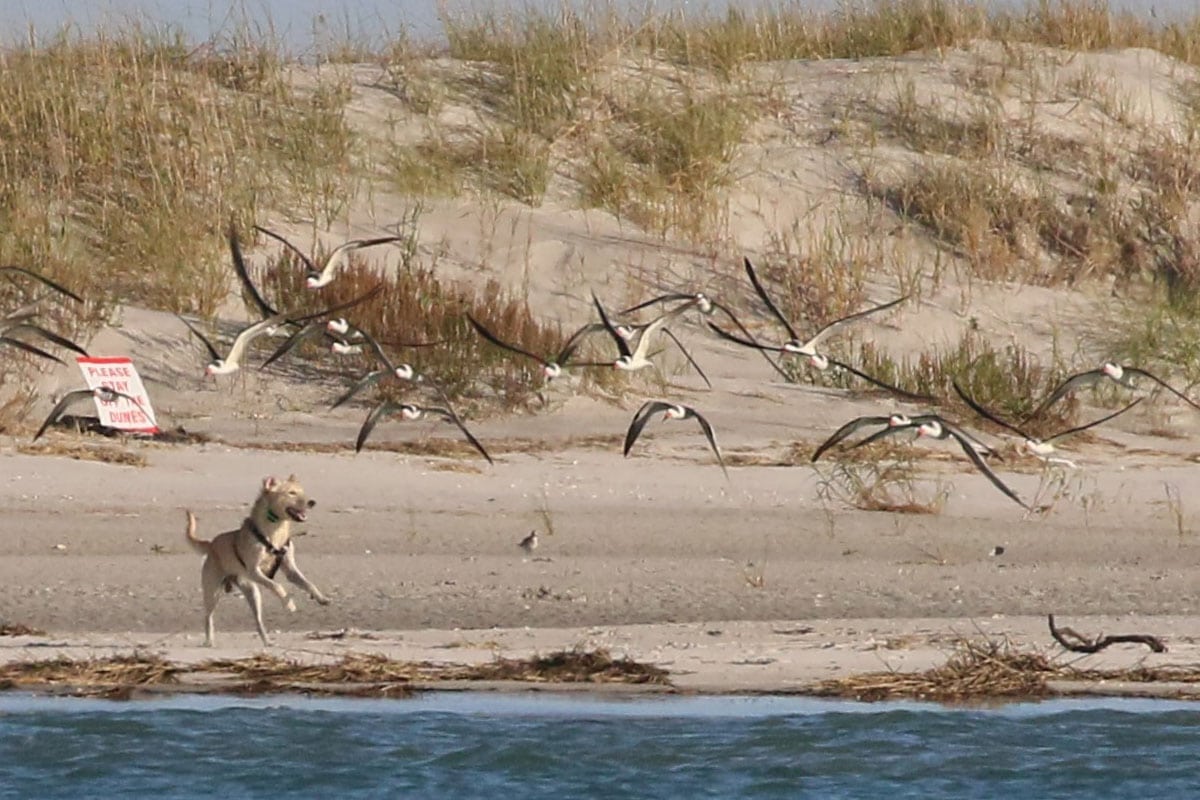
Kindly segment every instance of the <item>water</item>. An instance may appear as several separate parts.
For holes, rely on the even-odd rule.
[[[610,798],[997,798],[1196,797],[1200,792],[1200,706],[1157,701],[1059,701],[970,710],[911,704],[868,705],[787,698],[677,698],[618,700],[554,696],[500,696],[468,693],[431,695],[408,701],[208,698],[185,698],[133,703],[0,696],[0,798],[75,798],[129,796],[165,798],[235,797]]]

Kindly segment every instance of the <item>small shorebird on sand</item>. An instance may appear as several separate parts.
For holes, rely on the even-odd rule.
[[[518,547],[528,555],[531,556],[534,550],[536,550],[539,544],[539,538],[536,530],[533,530],[518,543]]]

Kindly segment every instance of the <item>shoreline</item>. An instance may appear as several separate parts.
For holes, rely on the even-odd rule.
[[[0,665],[61,659],[84,661],[121,657],[158,658],[189,671],[178,682],[131,688],[123,699],[176,694],[246,693],[244,682],[205,665],[266,656],[284,660],[298,668],[333,663],[349,657],[376,657],[440,668],[479,666],[503,659],[530,659],[561,651],[599,652],[666,670],[668,684],[485,680],[414,680],[404,683],[404,692],[579,692],[601,696],[678,695],[725,696],[831,696],[825,682],[887,672],[901,678],[945,665],[962,642],[1002,642],[1014,652],[1043,654],[1053,663],[1081,671],[1195,670],[1200,663],[1200,620],[1177,617],[1073,617],[1069,623],[1080,632],[1151,633],[1167,639],[1168,652],[1151,654],[1144,646],[1117,645],[1090,656],[1065,652],[1051,641],[1044,619],[1027,617],[987,619],[889,619],[687,623],[565,628],[521,628],[464,630],[342,631],[275,634],[274,646],[264,652],[253,633],[226,633],[216,648],[203,647],[197,634],[81,633],[0,638]],[[1049,677],[1046,694],[997,697],[984,691],[958,702],[1076,696],[1200,699],[1200,684],[1191,681],[1077,680]],[[375,696],[361,683],[321,684],[289,683],[283,693]],[[22,684],[5,688],[39,694],[72,694],[68,686]],[[263,685],[261,694],[277,694],[280,687]]]

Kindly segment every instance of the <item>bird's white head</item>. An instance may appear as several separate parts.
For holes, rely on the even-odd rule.
[[[394,374],[398,379],[411,381],[414,378],[415,372],[414,368],[408,364],[400,364],[394,368]]]
[[[888,427],[896,427],[911,424],[911,420],[906,414],[895,413],[897,414],[891,414],[888,419]]]
[[[205,374],[209,376],[214,376],[227,374],[233,371],[233,369],[228,367],[223,359],[217,359],[210,363],[205,368]]]
[[[618,335],[623,339],[627,341],[631,339],[634,334],[634,330],[632,326],[621,324],[616,324],[613,328]]]
[[[409,404],[405,404],[400,407],[400,414],[403,419],[408,420],[415,420],[420,418],[423,413],[419,407]]]
[[[613,362],[613,366],[617,369],[626,370],[633,370],[633,360],[631,356],[627,355],[622,355]]]
[[[339,318],[335,319],[331,319],[327,322],[326,327],[327,331],[336,335],[345,335],[349,330],[349,322],[344,318]]]
[[[917,436],[920,437],[928,436],[938,438],[943,432],[943,428],[941,424],[935,420],[931,420],[922,424],[917,427]]]
[[[809,354],[808,357],[810,363],[816,370],[823,371],[829,367],[830,363],[827,357],[814,352]]]
[[[704,314],[711,314],[714,308],[714,306],[710,298],[704,292],[699,292],[695,294],[695,299],[698,309]]]
[[[562,368],[559,364],[551,362],[544,365],[543,366],[542,370],[545,380],[550,381],[559,378],[562,374]]]
[[[683,406],[677,405],[671,405],[665,409],[663,419],[668,420],[674,419],[676,420],[683,419],[686,415],[686,410]]]
[[[308,289],[318,289],[324,287],[330,282],[330,279],[323,279],[319,273],[311,273],[306,277],[305,284]]]
[[[1103,373],[1114,380],[1119,380],[1123,377],[1124,371],[1122,366],[1114,362],[1105,362],[1101,368]]]
[[[362,352],[361,346],[357,345],[352,345],[336,341],[331,344],[331,352],[338,355],[355,355]]]

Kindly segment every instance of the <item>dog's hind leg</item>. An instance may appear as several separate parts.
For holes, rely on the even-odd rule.
[[[214,622],[215,610],[224,588],[225,584],[224,578],[218,565],[210,558],[205,561],[202,570],[202,587],[205,616],[205,646],[210,647],[214,646]]]
[[[268,647],[272,644],[266,633],[262,613],[261,593],[257,585],[249,580],[244,580],[239,583],[239,587],[247,601],[253,615],[257,630],[264,647]]]

